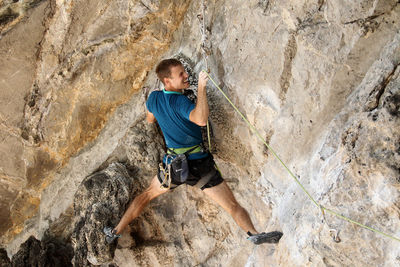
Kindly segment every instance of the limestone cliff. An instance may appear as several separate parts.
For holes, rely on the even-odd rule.
[[[144,123],[144,102],[149,91],[160,87],[153,72],[155,65],[162,58],[177,56],[184,60],[191,73],[191,83],[195,89],[197,75],[206,65],[200,47],[201,37],[198,16],[201,12],[201,1],[166,0],[46,0],[4,1],[0,2],[0,142],[1,243],[15,264],[25,258],[16,254],[22,242],[25,250],[31,248],[47,256],[31,262],[70,261],[77,266],[111,263],[118,266],[388,266],[400,265],[400,243],[326,213],[326,223],[321,223],[320,211],[229,105],[218,90],[209,82],[208,95],[211,109],[212,149],[225,179],[239,201],[249,212],[257,228],[263,231],[280,230],[285,234],[278,245],[251,246],[229,216],[195,189],[183,186],[153,202],[118,243],[110,247],[102,243],[101,228],[106,224],[115,224],[132,198],[146,187],[154,174],[165,145],[157,127]],[[207,6],[205,19],[211,52],[208,58],[211,76],[255,126],[315,199],[322,205],[359,222],[400,238],[400,4],[398,0],[264,1],[205,0]],[[49,256],[54,246],[69,248],[71,243],[74,249],[73,257]],[[332,241],[330,229],[339,230],[340,243]]]

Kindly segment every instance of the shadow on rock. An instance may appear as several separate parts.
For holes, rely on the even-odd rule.
[[[0,265],[3,266],[10,266],[20,267],[29,266],[52,267],[57,267],[72,266],[71,262],[73,255],[73,251],[72,247],[68,244],[66,244],[59,240],[51,237],[44,237],[42,241],[37,240],[35,237],[32,236],[20,246],[20,249],[12,258],[11,264],[7,265]]]
[[[5,249],[4,248],[0,248],[0,266],[10,266],[11,264],[11,262],[9,258]]]

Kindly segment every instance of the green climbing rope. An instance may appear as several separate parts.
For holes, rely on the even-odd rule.
[[[323,211],[325,211],[337,217],[354,224],[374,232],[386,237],[390,238],[393,240],[400,242],[400,238],[398,238],[362,224],[340,214],[332,210],[326,208],[319,204],[318,203],[305,188],[298,179],[280,158],[275,152],[267,143],[262,137],[258,131],[248,120],[239,110],[232,102],[229,98],[223,91],[215,82],[207,71],[203,70],[208,76],[210,80],[214,85],[223,95],[235,110],[242,118],[246,122],[249,127],[270,151],[286,170],[289,174],[296,182],[301,188],[311,201],[319,208]]]

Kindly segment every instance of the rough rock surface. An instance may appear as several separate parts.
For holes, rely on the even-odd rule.
[[[11,266],[19,267],[38,266],[44,267],[59,266],[72,266],[71,261],[73,255],[73,251],[71,246],[60,241],[56,239],[47,237],[40,241],[35,238],[32,235],[27,241],[22,244],[19,251],[12,257]]]
[[[103,157],[86,165],[87,173],[79,175],[77,183],[61,204],[51,198],[57,196],[48,186],[58,179],[65,179],[65,173],[59,177],[59,173],[68,168],[67,164],[100,141],[98,137],[105,131],[106,123],[115,112],[116,108],[128,102],[142,87],[148,73],[161,55],[168,47],[173,33],[182,20],[190,1],[96,1],[38,1],[0,1],[2,24],[0,35],[1,80],[2,94],[2,103],[8,103],[1,106],[1,149],[8,153],[2,153],[1,178],[2,205],[9,213],[1,217],[0,228],[4,242],[21,232],[29,219],[35,220],[44,197],[56,206],[51,212],[41,207],[42,216],[54,220],[72,203],[73,195],[82,178],[94,171],[107,157],[107,152],[102,152]],[[126,130],[114,130],[119,133],[112,139],[106,140],[107,144],[100,144],[101,150],[114,150],[113,146]],[[8,15],[7,10],[13,10],[21,15],[16,17]],[[44,189],[52,192],[46,195]]]
[[[33,234],[40,240],[46,231],[64,240],[77,239],[76,247],[88,248],[74,257],[81,262],[110,262],[118,266],[194,266],[398,266],[400,262],[400,243],[326,214],[326,224],[322,224],[319,211],[274,157],[251,132],[216,89],[210,85],[208,92],[211,110],[212,145],[219,167],[238,200],[249,212],[259,230],[282,230],[284,235],[278,245],[249,246],[242,233],[227,214],[202,196],[201,192],[189,187],[181,187],[153,202],[115,247],[102,247],[100,255],[88,247],[99,238],[97,227],[117,220],[129,199],[146,186],[154,173],[163,149],[163,141],[156,127],[143,123],[144,103],[148,91],[159,86],[152,70],[160,58],[178,55],[188,58],[194,75],[206,67],[200,48],[200,25],[196,16],[201,12],[201,1],[118,1],[53,1],[0,1],[0,84],[1,88],[0,127],[0,190],[2,215],[0,221],[1,243],[12,256],[21,244]],[[319,204],[362,223],[399,238],[400,220],[400,117],[400,4],[398,0],[266,1],[207,0],[206,21],[211,54],[207,57],[212,77],[256,127]],[[109,218],[110,208],[97,208],[96,203],[102,199],[90,194],[81,195],[88,177],[108,177],[111,182],[125,176],[115,172],[103,175],[121,165],[113,162],[120,162],[133,173],[135,184],[119,184],[125,191],[120,197],[111,190],[109,199],[123,198],[121,205]],[[339,230],[340,243],[333,242],[328,231],[332,228]],[[93,233],[94,239],[76,233]],[[77,212],[79,205],[88,209]]]
[[[0,251],[0,266],[10,266],[11,264],[11,262],[7,254],[7,251],[5,249],[1,248]]]
[[[126,168],[122,164],[114,163],[105,170],[94,174],[86,178],[82,183],[75,196],[74,203],[74,208],[76,220],[72,237],[72,242],[74,245],[74,266],[86,266],[91,264],[96,265],[111,262],[114,256],[115,245],[108,245],[105,241],[105,237],[102,230],[106,226],[114,226],[122,215],[129,201],[131,193],[138,189],[134,187],[135,183],[135,179],[131,178]]]

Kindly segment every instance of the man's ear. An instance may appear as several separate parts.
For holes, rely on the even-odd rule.
[[[167,78],[163,78],[163,81],[162,81],[165,87],[169,86],[170,84],[170,79],[166,77]]]

